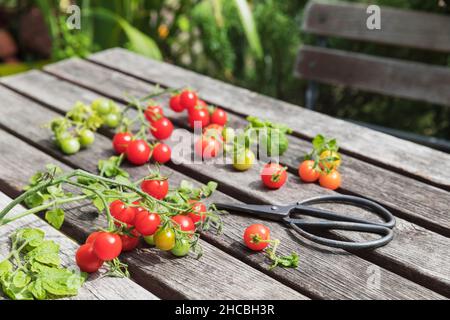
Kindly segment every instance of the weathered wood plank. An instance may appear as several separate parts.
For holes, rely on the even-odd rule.
[[[373,13],[367,13],[368,5],[363,4],[337,3],[322,3],[310,1],[305,9],[302,29],[306,32],[324,36],[332,36],[398,46],[445,52],[450,52],[450,39],[448,36],[448,30],[450,30],[450,18],[446,15],[385,7],[381,7],[381,30],[371,30],[367,28],[367,18]]]
[[[345,86],[396,97],[425,101],[450,107],[450,92],[447,87],[450,82],[450,68],[435,66],[420,63],[403,61],[395,59],[378,57],[357,53],[333,49],[308,46],[304,45],[299,52],[296,68],[296,73],[300,78],[312,80],[334,85]]]
[[[100,52],[89,57],[90,60],[108,67],[147,81],[171,87],[182,87],[188,85],[198,90],[203,98],[212,104],[218,105],[241,115],[253,115],[285,123],[293,128],[297,135],[311,139],[318,133],[337,138],[341,143],[344,152],[370,162],[449,190],[450,186],[450,173],[446,168],[446,163],[450,163],[450,155],[350,123],[252,92],[181,68],[173,65],[152,60],[119,48]],[[56,73],[75,64],[74,59],[50,66],[45,70]],[[430,159],[440,159],[431,165]]]
[[[398,215],[418,224],[448,236],[450,232],[450,221],[447,216],[447,210],[450,206],[450,193],[440,189],[376,166],[367,163],[349,156],[343,155],[345,165],[341,169],[344,178],[342,188],[344,192],[363,195],[379,202],[393,209]],[[37,99],[50,107],[65,111],[70,109],[74,101],[81,100],[88,103],[96,98],[97,94],[53,77],[36,71],[3,79],[3,83],[24,95]],[[121,81],[127,83],[127,87],[133,87],[135,96],[144,96],[156,88],[137,80],[133,83],[128,77],[123,78],[111,71],[80,62],[76,69],[83,73],[94,74],[90,78],[81,83],[116,99],[123,99],[121,92],[125,91],[120,86]],[[303,155],[310,151],[310,143],[295,137],[290,137],[290,147],[280,160],[295,173]],[[173,112],[167,108],[166,113],[178,126],[186,125],[186,115]],[[246,124],[245,120],[233,114],[229,114],[230,126],[242,129]],[[168,96],[161,96],[162,105],[167,105]],[[403,192],[407,188],[412,192]],[[68,92],[63,95],[58,94],[61,92]]]
[[[205,241],[201,241],[205,255],[199,260],[194,257],[179,259],[175,258],[169,253],[147,248],[141,248],[130,253],[122,254],[123,261],[129,265],[132,276],[139,284],[165,299],[306,299],[306,297],[222,251]],[[52,163],[60,166],[65,170],[70,169],[61,163],[0,129],[1,142],[0,151],[7,155],[0,160],[1,191],[15,195],[20,192],[30,176],[37,170],[41,170],[46,163]],[[97,217],[96,209],[91,206],[80,206],[80,204],[72,204],[66,208],[66,220],[62,230],[67,234],[81,242],[85,240],[88,234],[107,224],[104,216]],[[20,163],[14,160],[20,155],[25,160]],[[15,152],[5,152],[8,150],[15,150]],[[253,285],[258,282],[258,286]]]
[[[159,299],[157,297],[129,279],[123,278],[117,278],[101,277],[98,273],[91,276],[79,291],[78,295],[73,297],[67,298],[73,300],[153,300]],[[42,220],[34,215],[30,215],[0,227],[0,261],[10,252],[10,235],[16,230],[22,228],[38,228],[42,230],[46,233],[46,239],[52,240],[60,245],[60,253],[62,260],[64,266],[78,271],[74,258],[79,245],[75,242],[50,226]],[[4,194],[0,192],[0,208],[4,207],[12,200]],[[24,211],[24,207],[16,207],[11,212],[12,216]]]
[[[381,294],[377,292],[364,292],[367,279],[367,273],[370,263],[350,255],[343,260],[343,256],[331,254],[335,250],[324,249],[318,250],[312,245],[302,241],[306,246],[301,248],[301,255],[307,274],[297,272],[293,270],[277,270],[275,274],[281,277],[290,284],[301,288],[306,285],[309,290],[313,290],[313,296],[322,297],[348,297],[361,298],[361,294],[368,295]],[[236,246],[242,246],[240,242],[242,230],[251,223],[249,218],[236,216],[224,217],[226,228],[225,235],[226,239],[225,244],[221,237],[214,240],[218,245],[231,250],[234,255],[241,255],[239,258],[249,260],[257,266],[261,263],[261,256],[242,256],[242,248],[236,251]],[[218,168],[206,166],[187,168],[196,172],[195,177],[201,177],[205,180],[219,178],[223,180],[222,175],[227,175],[231,177],[224,184],[229,185],[233,175],[227,168],[222,168],[217,175],[213,174]],[[283,241],[286,252],[298,249],[298,244],[289,231],[279,224],[267,222],[271,227],[274,234],[279,234]],[[81,156],[77,154],[69,159],[74,166],[79,166],[89,170],[95,170],[97,158],[91,157],[82,160],[76,159]],[[19,103],[20,97],[14,100],[14,105],[20,110],[13,116],[20,118],[20,114],[26,114],[23,108],[32,108],[36,111],[39,106],[25,102]],[[100,135],[96,140],[100,143],[96,147],[101,154],[110,152],[110,143],[104,141],[100,144],[103,139]],[[35,130],[24,136],[31,136],[33,141],[41,146],[45,146],[38,142],[46,138]],[[132,175],[138,177],[145,175],[147,168],[141,167],[130,169]],[[250,179],[248,175],[242,180],[248,189],[255,188],[254,178],[257,174]],[[63,108],[71,103],[71,101],[59,101],[58,105]],[[343,279],[344,283],[336,283],[328,277]],[[171,179],[181,176],[175,172],[170,171]],[[382,269],[384,276],[395,277],[394,275]],[[245,191],[245,197],[253,199],[256,197]],[[324,287],[324,283],[335,283],[331,291],[328,285]],[[317,276],[319,266],[323,269],[321,276]],[[22,116],[21,123],[28,121],[26,117]],[[232,187],[235,194],[242,194],[241,190],[237,191]],[[401,290],[396,294],[411,294],[410,292],[406,293]],[[347,285],[351,282],[351,287],[356,290],[349,290]],[[264,193],[262,189],[257,187],[260,193]],[[383,292],[391,297],[391,293]],[[336,275],[342,272],[346,275]],[[64,94],[60,90],[60,96]],[[52,151],[46,149],[47,153]],[[391,278],[390,282],[395,283]],[[326,274],[330,275],[324,278]],[[351,280],[356,277],[355,281]]]

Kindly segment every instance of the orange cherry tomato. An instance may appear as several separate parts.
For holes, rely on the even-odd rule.
[[[324,173],[320,175],[319,182],[321,186],[328,189],[335,190],[340,187],[341,183],[341,176],[339,172],[335,170],[334,170],[329,173]]]
[[[320,175],[318,171],[314,169],[314,161],[310,160],[306,160],[301,163],[298,169],[298,172],[300,177],[302,181],[307,182],[313,182],[319,179]]]

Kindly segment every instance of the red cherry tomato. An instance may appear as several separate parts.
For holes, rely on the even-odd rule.
[[[298,169],[298,172],[301,179],[305,182],[313,182],[320,178],[320,172],[314,169],[315,162],[312,160],[304,160],[300,165]]]
[[[94,232],[89,235],[85,242],[86,244],[89,243],[93,243],[97,237],[99,235],[103,232],[101,231],[96,231],[98,232]]]
[[[171,218],[180,228],[181,231],[192,232],[196,231],[195,230],[195,225],[193,221],[189,216],[183,215],[176,215]]]
[[[126,132],[116,133],[113,139],[113,147],[116,153],[119,154],[125,153],[127,149],[130,142],[132,141],[133,137],[131,133]]]
[[[322,173],[320,176],[319,180],[319,184],[323,187],[328,189],[335,190],[339,188],[341,184],[341,176],[339,172],[335,170],[334,170],[329,173]]]
[[[153,122],[165,116],[162,108],[160,107],[162,106],[155,105],[153,106],[148,106],[144,113],[145,116],[148,121],[152,123]]]
[[[208,109],[204,108],[195,108],[189,113],[188,118],[190,127],[192,128],[196,125],[201,126],[199,127],[204,128],[210,124],[210,117]]]
[[[75,259],[78,266],[82,272],[86,272],[91,273],[96,272],[103,265],[104,261],[97,257],[94,251],[92,243],[88,243],[79,247],[76,253]]]
[[[252,250],[256,251],[260,251],[266,248],[270,244],[267,242],[260,242],[263,241],[270,241],[270,229],[265,226],[261,224],[253,224],[246,229],[244,233],[244,242],[247,247]]]
[[[221,149],[222,145],[219,141],[219,140],[213,137],[205,137],[203,136],[196,142],[195,147],[195,151],[197,155],[202,157],[203,159],[207,159],[216,157],[219,153]]]
[[[169,102],[169,105],[172,110],[178,113],[184,111],[185,108],[184,107],[180,102],[180,96],[179,94],[177,95],[172,96]]]
[[[111,215],[115,216],[120,214],[126,207],[126,205],[120,200],[114,200],[109,206],[110,211]]]
[[[119,235],[111,233],[106,232],[102,232],[102,233],[98,235],[93,243],[94,251],[98,258],[105,261],[109,261],[117,258],[122,250],[122,243]]]
[[[287,177],[286,168],[277,163],[270,163],[265,165],[261,173],[261,178],[265,186],[271,189],[278,189],[286,183]]]
[[[137,229],[133,229],[130,233],[132,234],[132,236],[128,235],[120,235],[120,238],[122,242],[122,252],[127,252],[132,250],[136,248],[139,243],[139,239],[140,235],[136,230]]]
[[[172,123],[169,119],[165,118],[160,118],[160,119],[153,122],[151,123],[152,127],[150,131],[155,138],[159,140],[163,140],[168,139],[171,135],[173,131],[174,128]]]
[[[188,202],[191,206],[191,210],[192,211],[188,212],[188,215],[194,223],[194,224],[200,221],[204,222],[206,218],[206,213],[207,209],[205,205],[205,204],[196,200],[189,200]]]
[[[188,90],[184,90],[180,95],[180,103],[183,108],[189,111],[197,106],[198,101],[198,97],[196,93],[192,91]]]
[[[133,225],[135,220],[136,214],[136,208],[131,206],[127,207],[126,207],[121,211],[119,213],[113,214],[112,215],[115,219],[128,225]],[[120,223],[115,222],[116,225],[120,225]]]
[[[217,124],[223,126],[227,123],[228,119],[227,114],[224,110],[220,108],[216,108],[213,112],[211,116],[211,123]]]
[[[158,228],[161,222],[159,215],[155,213],[143,212],[137,216],[135,223],[135,227],[138,232],[144,236],[149,236],[154,234]]]
[[[197,106],[204,107],[208,107],[207,103],[203,100],[199,99],[198,98]]]
[[[141,185],[141,189],[148,194],[153,197],[160,200],[164,198],[168,194],[169,184],[167,179],[161,179],[159,180],[144,180]]]
[[[203,129],[203,136],[208,137],[213,137],[222,141],[223,141],[223,136],[222,134],[224,127],[217,124],[211,124],[209,125]]]
[[[154,160],[155,161],[161,164],[163,164],[167,162],[171,159],[171,150],[169,146],[163,143],[157,143],[154,148],[152,156]]]
[[[127,149],[126,154],[128,161],[135,165],[142,165],[148,162],[150,158],[151,154],[151,149],[146,141],[139,139],[131,142],[130,143]]]

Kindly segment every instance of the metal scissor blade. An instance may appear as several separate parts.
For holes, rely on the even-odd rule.
[[[286,206],[264,205],[260,205],[238,204],[233,204],[215,203],[216,208],[219,210],[225,210],[231,212],[235,212],[257,216],[263,218],[279,221],[283,220],[284,218],[288,216],[292,206]]]

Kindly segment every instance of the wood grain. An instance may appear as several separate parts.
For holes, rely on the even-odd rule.
[[[450,193],[440,189],[365,162],[344,154],[344,164],[341,169],[344,178],[341,192],[356,194],[373,199],[390,208],[399,216],[446,236],[450,236],[450,223],[447,212],[450,205]],[[60,111],[67,111],[75,101],[80,100],[84,102],[91,102],[97,97],[96,93],[79,87],[38,71],[33,71],[21,75],[5,78],[1,81],[6,85],[16,91],[33,99],[37,99],[49,107]],[[114,72],[81,61],[72,70],[76,69],[85,74],[93,74],[86,80],[77,80],[77,82],[105,95],[120,100],[124,98],[119,94],[125,90],[120,85],[120,83],[127,83],[126,87],[133,87],[135,96],[143,96],[155,89],[152,85],[145,84],[138,80],[133,81],[127,77],[118,75]],[[297,172],[298,165],[304,155],[310,151],[311,147],[310,143],[296,137],[290,137],[290,146],[285,155],[281,158],[281,162],[288,166],[293,173]],[[167,107],[164,112],[178,125],[186,127],[186,115],[173,112]],[[246,125],[246,121],[240,117],[229,113],[229,125],[236,128],[241,128]],[[72,71],[66,71],[58,74],[72,79]],[[159,98],[162,105],[167,105],[168,95]],[[404,192],[406,188],[410,192]],[[74,80],[77,75],[73,75]],[[64,95],[59,94],[64,91]]]
[[[145,248],[122,255],[123,261],[129,264],[133,279],[142,286],[164,299],[307,299],[306,297],[211,245],[205,241],[201,241],[205,255],[199,260],[194,257],[183,259],[177,259],[169,253]],[[66,170],[70,169],[61,163],[0,129],[1,142],[0,150],[5,155],[0,161],[0,171],[1,191],[15,196],[19,194],[29,177],[35,172],[42,169],[48,163],[59,165]],[[74,204],[66,207],[66,219],[62,231],[80,242],[84,241],[90,233],[107,224],[103,215],[99,217],[94,207],[81,204]],[[14,160],[19,156],[24,158],[20,163]],[[90,167],[97,160],[91,158]],[[257,282],[258,286],[253,285]]]
[[[304,266],[301,274],[294,270],[277,270],[275,274],[282,281],[300,290],[307,290],[314,297],[338,298],[343,297],[361,298],[365,296],[376,296],[380,294],[378,290],[366,292],[367,273],[370,263],[351,255],[341,254],[332,250],[317,247],[310,243],[300,240],[302,244],[301,253]],[[261,266],[261,256],[242,257],[242,250],[240,242],[242,230],[250,223],[249,218],[233,216],[231,217],[224,217],[225,225],[231,227],[225,231],[226,242],[220,238],[212,238],[215,244],[223,247],[241,259],[245,259],[257,267]],[[214,179],[225,180],[224,185],[239,196],[253,199],[258,198],[250,191],[236,191],[235,187],[229,187],[234,177],[228,168],[221,168],[208,166],[192,167],[182,164],[183,169],[195,172],[193,176],[205,180]],[[281,236],[287,253],[298,248],[298,239],[293,238],[289,230],[275,223],[270,223],[273,233]],[[70,163],[74,166],[95,171],[97,158],[93,157],[83,158],[78,154],[70,158]],[[26,123],[27,118],[19,115],[27,113],[22,111],[28,107],[38,112],[39,106],[29,102],[18,102],[23,98],[15,96],[13,104],[23,112],[12,115],[22,123]],[[270,196],[255,183],[254,178],[258,174],[254,174],[249,178],[248,174],[241,179],[246,190],[258,189],[259,194],[265,194],[266,197]],[[97,139],[96,152],[103,153],[111,152],[110,142],[98,135]],[[404,292],[398,288],[389,294],[384,287],[382,295],[392,298],[397,294],[410,296],[412,294],[409,289]],[[393,274],[381,268],[384,279],[389,279],[391,283],[407,281],[404,279],[400,280]],[[144,167],[130,169],[133,176],[138,177],[144,176],[148,170]],[[31,136],[34,143],[38,143],[44,137],[35,129],[26,136]],[[171,179],[182,180],[180,174],[170,170]],[[328,277],[342,279],[343,283],[333,281]],[[63,103],[59,100],[58,104],[64,108],[69,102]],[[347,290],[350,282],[355,290]],[[333,283],[333,290],[324,284]],[[409,287],[411,283],[401,285],[401,287]],[[319,275],[319,266],[324,269]],[[45,152],[52,152],[46,148]],[[178,169],[181,166],[172,166]],[[60,90],[60,96],[64,95]],[[44,147],[43,143],[38,146]],[[303,288],[307,284],[307,289]]]
[[[344,152],[361,159],[442,188],[450,191],[450,174],[446,164],[450,162],[450,155],[443,152],[438,151],[403,140],[341,120],[252,92],[181,68],[173,65],[152,60],[119,48],[115,48],[92,55],[89,60],[133,76],[146,81],[170,87],[179,87],[190,86],[199,91],[202,98],[212,104],[221,106],[240,115],[252,115],[284,123],[292,127],[297,135],[310,139],[320,133],[338,139]],[[70,60],[47,67],[47,71],[57,73],[76,64],[76,60]],[[440,159],[434,162],[430,159]]]
[[[155,300],[159,298],[141,287],[131,280],[124,278],[120,278],[100,277],[100,272],[89,278],[80,290],[77,296],[67,298],[71,300]],[[32,214],[23,218],[10,223],[0,228],[0,262],[10,251],[10,235],[16,230],[22,228],[38,228],[44,231],[46,235],[46,239],[54,241],[60,245],[60,255],[62,259],[62,265],[73,270],[78,270],[74,259],[75,253],[79,246],[78,244],[50,226],[41,219]],[[4,207],[12,200],[4,194],[0,192],[0,208]],[[11,211],[12,216],[24,211],[25,208],[18,206]]]
[[[429,102],[450,107],[450,92],[447,88],[450,81],[450,68],[434,66],[421,63],[411,62],[388,58],[376,57],[369,55],[333,49],[315,47],[304,45],[299,52],[296,68],[297,76],[304,79],[313,80],[329,84],[354,88],[386,95]]]
[[[450,18],[446,15],[385,7],[381,7],[381,30],[371,30],[367,28],[367,20],[370,15],[366,12],[369,5],[361,4],[337,3],[328,4],[310,1],[306,7],[303,16],[303,21],[302,30],[308,33],[325,36],[332,36],[383,44],[444,52],[450,52],[450,39],[448,36],[448,30],[450,30]]]

